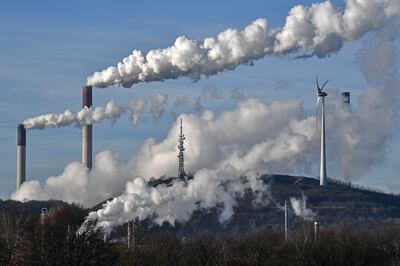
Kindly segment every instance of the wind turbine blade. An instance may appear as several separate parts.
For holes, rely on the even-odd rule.
[[[321,88],[321,92],[322,90],[328,82],[330,80],[327,80],[323,85]]]

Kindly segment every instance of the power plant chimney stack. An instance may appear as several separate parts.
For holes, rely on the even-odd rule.
[[[19,124],[17,128],[17,167],[16,184],[16,188],[19,189],[22,184],[22,183],[26,181],[26,130],[23,124]]]
[[[91,123],[90,125],[87,125],[82,128],[82,163],[90,170],[92,169],[92,165],[93,135],[93,131]],[[82,89],[83,94],[82,97],[83,102],[82,103],[82,108],[91,108],[92,106],[92,86],[84,86]]]
[[[343,92],[341,93],[342,101],[345,105],[346,104],[350,104],[350,92]]]

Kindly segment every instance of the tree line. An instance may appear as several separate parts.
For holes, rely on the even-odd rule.
[[[0,265],[239,265],[385,265],[400,265],[400,224],[393,222],[382,223],[372,229],[358,228],[345,225],[322,226],[316,235],[312,223],[300,223],[291,231],[287,242],[282,231],[274,229],[260,229],[239,235],[221,235],[209,232],[202,232],[186,238],[170,231],[161,231],[148,234],[138,227],[132,231],[132,239],[130,247],[127,246],[127,239],[122,237],[114,238],[104,241],[102,230],[93,222],[87,223],[85,227],[81,227],[87,212],[78,206],[70,205],[51,209],[45,216],[39,216],[28,210],[0,211]]]

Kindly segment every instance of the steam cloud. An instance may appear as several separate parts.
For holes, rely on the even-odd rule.
[[[150,138],[143,144],[138,153],[126,163],[119,162],[117,156],[108,150],[97,154],[94,169],[89,172],[78,162],[70,163],[60,176],[50,177],[42,187],[38,181],[26,181],[12,197],[19,200],[30,199],[41,200],[55,198],[91,206],[112,197],[117,197],[106,203],[100,211],[89,214],[93,218],[97,218],[104,226],[115,226],[136,218],[140,219],[151,218],[158,223],[181,221],[187,220],[193,211],[200,208],[223,206],[220,215],[221,221],[226,221],[233,213],[237,198],[249,189],[256,193],[267,193],[268,189],[256,173],[312,174],[317,172],[318,163],[319,136],[315,126],[316,120],[314,116],[306,116],[302,100],[278,101],[266,104],[257,99],[248,99],[238,103],[234,110],[224,112],[216,118],[212,111],[205,111],[199,116],[194,114],[182,115],[187,136],[185,161],[187,169],[195,173],[194,178],[185,185],[179,181],[174,181],[171,186],[150,187],[145,181],[155,177],[176,175],[177,136],[179,131],[179,117],[165,139],[159,143]],[[334,91],[329,91],[329,102],[327,99],[327,124],[328,140],[332,141],[328,148],[329,173],[333,176],[341,171],[345,164],[354,164],[358,167],[348,167],[347,174],[353,178],[359,177],[366,172],[372,164],[379,161],[379,151],[383,150],[392,133],[387,125],[396,121],[400,79],[390,79],[385,89],[372,88],[366,91],[360,98],[357,108],[352,109],[342,105],[339,95],[335,96]],[[380,116],[372,126],[371,121],[376,115]],[[346,156],[346,162],[340,156]]]
[[[94,169],[89,172],[78,162],[69,163],[61,175],[48,178],[43,186],[37,181],[27,181],[11,197],[18,200],[33,199],[41,200],[55,198],[90,206],[113,197],[99,211],[90,213],[90,218],[95,218],[107,228],[135,219],[152,218],[156,223],[186,221],[194,210],[220,206],[220,221],[226,221],[232,216],[237,197],[241,197],[248,189],[257,194],[259,202],[263,202],[263,194],[268,193],[268,188],[256,173],[316,174],[318,166],[319,135],[315,128],[316,117],[305,115],[302,100],[277,101],[267,104],[258,99],[247,99],[238,103],[234,110],[224,112],[216,118],[211,110],[199,114],[182,115],[187,139],[185,161],[188,170],[194,173],[194,178],[186,184],[177,180],[170,186],[150,187],[147,182],[151,177],[176,176],[177,137],[179,130],[178,118],[164,140],[158,143],[150,137],[128,162],[120,162],[117,155],[109,151],[103,151],[96,156]],[[266,32],[265,20],[258,20],[241,32],[232,29],[220,34],[217,39],[208,39],[201,45],[183,38],[176,41],[180,44],[189,42],[188,53],[191,48],[208,49],[198,59],[199,64],[190,64],[195,58],[192,54],[176,56],[180,46],[149,52],[140,67],[135,68],[133,55],[116,68],[107,71],[116,75],[94,74],[99,86],[118,85],[128,86],[140,81],[161,80],[182,75],[194,77],[212,74],[267,54],[261,47],[272,37],[272,53],[282,54],[303,50],[319,56],[325,56],[340,49],[343,41],[355,40],[369,31],[382,27],[388,20],[399,14],[400,1],[346,1],[346,9],[342,12],[337,11],[330,2],[315,4],[308,8],[297,6],[292,9],[283,28]],[[381,159],[383,150],[394,135],[394,125],[398,125],[400,97],[400,77],[395,67],[397,63],[387,60],[394,51],[391,44],[397,36],[397,27],[391,31],[389,27],[387,32],[376,34],[374,41],[362,47],[357,59],[361,69],[371,85],[360,97],[355,107],[343,106],[338,91],[330,89],[326,104],[327,149],[329,175],[353,179],[359,178]],[[307,209],[303,200],[291,199],[292,207],[300,215],[312,218],[313,212]],[[138,122],[142,110],[152,103],[136,102],[134,116]],[[367,57],[377,58],[373,63],[383,67],[372,66]],[[384,49],[376,49],[382,41],[387,44]],[[182,72],[182,61],[187,64],[186,71]],[[119,75],[119,69],[125,70],[124,75]],[[266,37],[258,42],[260,35]],[[153,101],[162,105],[164,101]]]
[[[79,112],[73,112],[67,109],[64,113],[58,114],[48,114],[42,115],[24,120],[23,123],[26,129],[40,129],[58,127],[63,127],[67,126],[74,125],[81,127],[87,125],[101,122],[107,119],[116,119],[120,117],[126,110],[126,108],[117,104],[113,101],[109,101],[104,107],[89,108],[85,107]]]
[[[83,126],[91,124],[99,123],[105,120],[115,120],[119,118],[125,113],[130,112],[130,116],[131,120],[134,125],[138,124],[142,115],[146,108],[149,108],[150,113],[154,120],[158,120],[165,111],[166,108],[168,95],[162,93],[158,93],[151,102],[141,99],[132,101],[126,106],[119,105],[112,100],[107,103],[104,107],[99,107],[91,108],[85,107],[78,112],[67,110],[59,114],[46,114],[35,117],[29,118],[23,121],[25,128],[29,130],[71,126],[83,127]]]
[[[153,117],[157,120],[161,118],[166,109],[167,102],[168,98],[168,95],[164,93],[159,93],[153,100],[151,103],[150,107],[150,111]]]
[[[256,99],[250,99],[239,103],[234,110],[225,112],[216,118],[211,111],[204,111],[200,117],[194,114],[182,116],[187,137],[185,162],[188,170],[195,173],[193,179],[187,185],[177,180],[169,187],[152,188],[143,182],[153,177],[176,175],[177,138],[179,131],[179,117],[164,140],[158,144],[152,139],[147,140],[136,155],[126,163],[119,162],[117,156],[109,151],[103,151],[96,156],[93,169],[89,173],[80,162],[69,163],[61,175],[49,178],[42,187],[38,181],[29,181],[24,183],[19,190],[14,193],[12,197],[19,200],[56,198],[71,202],[79,202],[87,206],[92,206],[111,197],[117,197],[105,207],[108,211],[98,211],[98,219],[106,224],[115,225],[133,217],[154,217],[158,223],[185,220],[195,209],[222,206],[220,217],[221,221],[226,221],[233,214],[236,198],[241,196],[248,190],[262,194],[268,193],[268,188],[256,173],[260,171],[280,172],[286,170],[288,165],[297,166],[302,169],[301,162],[306,158],[299,155],[309,148],[306,144],[313,141],[315,118],[302,118],[302,101],[289,101],[277,102],[267,105]],[[129,208],[129,213],[123,212]]]
[[[215,175],[222,179],[220,186],[228,181],[235,185],[242,184],[240,191],[246,188],[237,178],[238,174],[250,171],[269,173],[277,172],[284,173],[315,173],[318,168],[317,161],[319,142],[319,136],[315,129],[315,117],[305,117],[301,101],[272,102],[269,106],[256,99],[248,99],[238,104],[235,110],[223,113],[217,118],[209,111],[205,111],[200,118],[193,115],[183,119],[189,122],[185,132],[189,139],[187,151],[188,164],[191,170],[196,171],[195,178],[188,186],[188,191],[181,192],[175,183],[172,188],[150,188],[139,178],[127,184],[125,191],[122,195],[108,202],[99,211],[90,213],[90,218],[97,219],[106,227],[117,225],[136,218],[143,219],[152,216],[157,223],[167,221],[173,224],[175,220],[187,220],[191,212],[199,207],[194,205],[189,192],[195,183],[203,182],[205,188],[204,195],[196,199],[201,202],[207,201],[208,193],[221,195],[221,186],[213,187],[208,186]],[[357,179],[382,160],[383,151],[394,135],[399,121],[400,87],[400,76],[398,72],[394,42],[398,36],[398,20],[397,20],[369,40],[358,53],[357,58],[361,71],[372,85],[360,97],[355,107],[344,105],[337,90],[329,90],[329,97],[326,105],[328,141],[328,160],[330,176],[341,176],[345,179]],[[162,143],[150,145],[155,148],[144,147],[137,156],[145,157],[133,164],[139,167],[139,162],[159,166],[161,161],[174,168],[176,150],[170,154],[161,153],[161,146],[175,145],[177,129],[176,123],[174,134],[170,134]],[[290,198],[291,204],[295,214],[307,220],[314,219],[316,214],[306,206],[306,198],[303,194],[302,199]],[[151,171],[149,166],[146,171],[136,173],[146,176],[153,174],[169,173],[171,169],[164,165],[157,171]],[[261,187],[263,192],[269,191],[256,177],[250,183],[256,183],[255,188]],[[217,172],[228,166],[234,171],[227,176]],[[221,200],[224,205],[232,207],[233,198],[229,196],[229,201]],[[228,219],[233,212],[223,212],[221,220]],[[189,205],[185,205],[188,201],[179,199],[177,204],[175,198],[189,198]],[[215,206],[219,203],[215,200],[211,206]],[[228,188],[231,192],[239,190]],[[371,61],[371,57],[377,60]]]
[[[291,206],[296,216],[298,216],[305,220],[309,221],[314,219],[316,215],[311,209],[308,209],[306,205],[307,197],[303,194],[301,199],[298,199],[294,197],[291,197],[290,200]]]
[[[138,100],[133,100],[129,105],[129,107],[132,113],[131,114],[131,119],[133,124],[136,125],[138,124],[141,118],[143,110],[144,111],[148,106],[148,102],[145,100],[142,99]]]
[[[107,203],[103,208],[96,212],[91,212],[88,218],[100,221],[101,225],[108,229],[111,227],[136,219],[143,220],[150,217],[154,217],[153,221],[160,225],[167,222],[174,226],[176,221],[187,221],[195,209],[207,209],[212,208],[221,203],[223,207],[219,214],[219,218],[220,222],[225,222],[233,215],[237,197],[243,197],[245,191],[250,190],[258,196],[255,201],[261,203],[262,195],[268,192],[268,187],[253,173],[248,173],[245,179],[239,175],[231,166],[227,165],[225,168],[217,170],[202,169],[195,174],[194,179],[190,180],[187,184],[176,179],[171,186],[160,186],[156,188],[149,186],[144,179],[139,177],[127,183],[125,191],[121,196],[115,198]]]
[[[346,0],[344,10],[339,10],[329,1],[313,4],[309,7],[298,5],[291,9],[282,28],[268,29],[267,19],[257,19],[241,31],[230,28],[218,34],[217,38],[209,37],[200,42],[190,40],[183,36],[177,38],[173,45],[164,49],[149,50],[146,54],[136,49],[116,66],[112,66],[100,72],[96,72],[87,79],[87,85],[103,88],[111,85],[130,87],[140,82],[163,81],[169,79],[174,79],[185,76],[195,80],[205,76],[214,75],[222,71],[235,69],[239,65],[250,63],[267,55],[285,55],[298,52],[305,53],[309,56],[325,57],[337,52],[342,48],[344,42],[357,40],[367,33],[379,29],[393,18],[400,16],[400,4],[398,0]]]

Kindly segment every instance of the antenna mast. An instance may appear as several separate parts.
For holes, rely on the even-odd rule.
[[[184,168],[184,152],[185,148],[184,147],[184,143],[185,137],[183,133],[182,119],[181,118],[179,141],[178,139],[179,146],[178,144],[179,153],[178,158],[179,158],[178,177],[179,179],[184,180],[186,179],[186,174]]]

